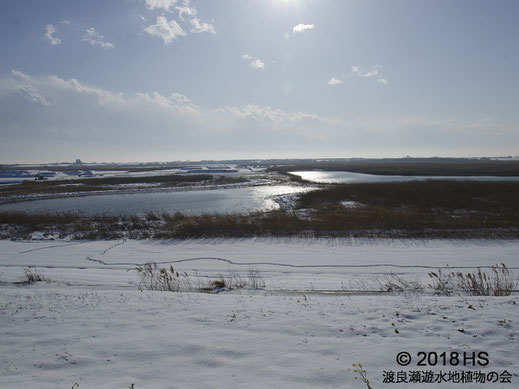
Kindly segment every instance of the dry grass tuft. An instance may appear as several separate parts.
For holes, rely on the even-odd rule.
[[[223,290],[241,289],[243,288],[260,289],[265,287],[265,283],[257,270],[252,269],[249,271],[247,280],[242,278],[239,273],[231,271],[227,277],[220,275],[218,279],[210,281],[204,284],[199,281],[195,283],[186,272],[179,273],[172,266],[167,267],[160,267],[155,263],[150,262],[136,268],[139,278],[139,290],[146,290],[180,292],[202,292],[217,293]]]
[[[24,271],[24,275],[21,280],[20,283],[27,284],[31,284],[37,282],[48,282],[49,280],[45,277],[44,277],[42,273],[33,268],[25,268]]]
[[[386,292],[407,292],[411,291],[416,292],[423,291],[424,287],[421,283],[415,280],[408,280],[402,277],[392,273],[385,277],[386,278],[385,282],[381,284],[381,289]]]
[[[185,291],[190,291],[192,287],[191,281],[187,273],[180,273],[174,270],[172,266],[168,268],[164,267],[160,267],[155,263],[147,263],[136,268],[140,279],[139,286],[140,290],[147,289],[145,290],[168,291],[176,292]]]
[[[501,265],[497,264],[491,267],[491,271],[489,274],[482,271],[479,267],[476,273],[451,272],[450,274],[444,275],[440,271],[436,272],[430,272],[429,275],[434,282],[430,285],[435,291],[443,295],[451,295],[454,291],[459,291],[465,294],[473,296],[508,296],[517,288],[517,281],[506,265],[503,262]]]

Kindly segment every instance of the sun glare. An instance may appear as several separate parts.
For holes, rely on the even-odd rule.
[[[270,4],[272,7],[279,8],[277,9],[282,8],[287,10],[291,9],[295,11],[299,8],[300,4],[298,0],[270,0]]]
[[[295,5],[295,4],[297,0],[271,0],[272,3],[277,5],[281,4],[284,5],[288,5],[290,4]]]

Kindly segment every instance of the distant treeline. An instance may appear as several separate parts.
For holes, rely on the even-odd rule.
[[[428,158],[424,159],[406,158],[400,159],[375,159],[340,161],[310,161],[306,160],[288,164],[279,164],[272,167],[268,170],[283,173],[300,170],[315,170],[344,171],[360,173],[381,175],[426,176],[519,176],[519,160],[462,159],[456,158]]]

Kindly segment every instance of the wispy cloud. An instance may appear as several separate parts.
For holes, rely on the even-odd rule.
[[[207,32],[209,33],[216,34],[216,30],[215,28],[212,24],[201,22],[200,19],[195,17],[195,18],[191,19],[191,23],[192,27],[191,32],[194,33],[200,33]]]
[[[247,61],[252,68],[257,69],[264,69],[265,65],[260,59],[254,59],[251,55],[247,54],[243,54],[242,56],[241,54],[241,59]]]
[[[352,72],[359,77],[364,78],[371,78],[376,77],[379,84],[383,84],[384,85],[388,83],[388,80],[380,74],[380,69],[382,69],[381,65],[376,64],[376,65],[371,66],[368,70],[364,72],[360,70],[359,66],[352,66]]]
[[[315,25],[313,24],[299,24],[293,27],[293,33],[297,33],[302,32],[309,29],[314,29]]]
[[[157,92],[147,93],[139,93],[127,95],[92,86],[87,85],[74,78],[66,79],[53,75],[45,77],[33,77],[21,72],[17,70],[12,70],[12,80],[16,88],[14,90],[21,92],[25,99],[44,106],[49,107],[63,103],[72,96],[89,96],[93,98],[95,103],[100,106],[114,106],[123,107],[129,105],[133,105],[137,106],[144,103],[158,106],[168,109],[177,114],[186,114],[199,112],[199,108],[186,96],[180,93],[173,93],[168,96],[164,96]]]
[[[162,9],[167,11],[171,11],[171,8],[179,1],[177,0],[145,0],[145,3],[147,7],[151,10],[158,9]]]
[[[333,85],[331,86],[343,84],[343,81],[339,79],[333,77],[326,83],[329,85]]]
[[[519,135],[514,128],[492,120],[458,121],[454,119],[432,120],[404,117],[384,117],[372,116],[350,120],[316,115],[308,112],[293,112],[252,103],[243,105],[207,107],[199,106],[184,94],[177,91],[167,93],[154,91],[138,93],[125,93],[89,85],[74,78],[67,79],[56,76],[33,76],[14,69],[7,78],[0,77],[0,116],[3,129],[0,156],[1,160],[68,160],[79,153],[89,159],[102,159],[109,155],[114,159],[163,159],[180,158],[191,159],[243,157],[245,153],[265,156],[269,155],[306,152],[317,156],[321,153],[387,155],[403,154],[407,150],[428,154],[445,152],[472,153],[476,150],[509,150],[519,142]],[[22,138],[24,147],[12,147]],[[247,54],[244,59],[251,60]]]
[[[259,106],[255,104],[249,104],[243,107],[229,107],[217,110],[219,112],[226,112],[239,119],[258,121],[267,121],[271,123],[278,124],[299,123],[303,121],[313,121],[318,122],[327,120],[315,115],[301,112],[289,113],[285,112],[280,109],[274,109],[270,107],[263,106]]]
[[[82,37],[83,41],[87,41],[92,46],[98,46],[107,49],[114,48],[115,46],[113,43],[104,41],[104,36],[95,31],[94,27],[90,27],[89,29],[88,27]]]
[[[185,20],[183,15],[187,15],[189,17],[195,17],[197,13],[197,9],[195,7],[191,6],[191,4],[189,0],[184,0],[183,4],[181,6],[177,6],[175,7],[178,12],[179,16],[181,20]]]
[[[360,77],[366,78],[370,78],[378,75],[379,74],[379,70],[382,66],[377,64],[377,65],[372,66],[368,71],[364,72],[362,72],[358,66],[352,66],[352,69],[353,73]]]
[[[177,37],[186,35],[185,31],[180,26],[175,20],[168,21],[165,16],[157,16],[156,24],[148,26],[143,30],[150,35],[158,37],[162,39],[166,45],[172,42],[172,40],[177,39]]]
[[[39,104],[43,106],[48,107],[52,105],[51,101],[34,86],[31,77],[21,72],[16,70],[12,70],[11,73],[15,78],[14,80],[15,88],[26,100]]]
[[[57,27],[51,24],[47,24],[45,27],[45,31],[44,38],[52,45],[57,45],[61,43],[61,39],[52,35],[57,32]]]
[[[72,22],[66,19],[64,19],[59,23],[65,25],[70,25],[71,23]]]
[[[173,93],[168,96],[163,95],[155,91],[150,94],[146,93],[137,93],[137,97],[141,104],[146,104],[167,110],[170,113],[178,115],[198,115],[200,112],[200,108],[194,104],[192,102],[187,96],[179,93]]]

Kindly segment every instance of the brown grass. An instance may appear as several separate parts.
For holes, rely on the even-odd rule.
[[[250,270],[247,279],[243,279],[238,273],[230,271],[227,277],[220,275],[219,278],[203,283],[199,280],[195,281],[185,272],[179,272],[174,269],[173,266],[165,267],[153,262],[149,262],[136,268],[138,274],[139,282],[138,289],[143,290],[165,291],[176,292],[218,292],[224,289],[228,290],[248,287],[254,289],[260,289],[266,286],[259,272],[253,269]]]
[[[470,237],[474,238],[519,237],[519,182],[427,181],[420,182],[335,185],[324,189],[302,194],[296,210],[243,214],[209,214],[190,216],[179,213],[173,214],[148,214],[144,216],[87,216],[69,213],[57,215],[47,214],[27,214],[19,212],[0,212],[0,238],[27,238],[34,230],[71,236],[77,239],[112,239],[125,236],[135,238],[247,237],[258,236],[323,236],[338,237],[342,236],[417,237]],[[360,202],[361,206],[349,208],[340,204],[345,200]]]
[[[489,273],[482,271],[479,267],[476,273],[451,272],[443,275],[441,271],[428,273],[432,280],[430,286],[439,293],[445,295],[450,295],[457,292],[473,296],[508,296],[517,288],[517,281],[506,265],[503,262],[501,265],[497,264],[491,267],[491,271]]]

